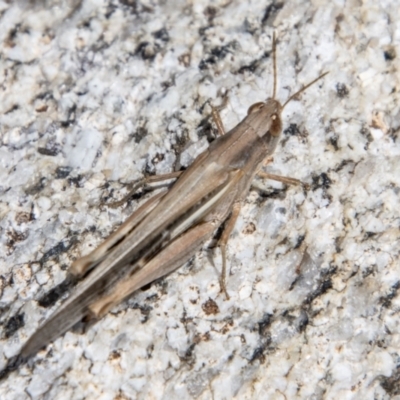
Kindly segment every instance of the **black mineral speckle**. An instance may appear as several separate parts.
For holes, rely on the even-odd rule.
[[[396,57],[396,53],[394,48],[392,48],[385,51],[384,52],[384,57],[386,61],[393,61]]]
[[[344,98],[348,96],[349,95],[349,91],[347,87],[344,83],[338,83],[336,84],[336,88],[337,96],[340,98]]]
[[[55,178],[58,179],[63,179],[67,177],[71,173],[72,169],[71,167],[65,166],[57,167],[57,168],[55,172]]]
[[[296,136],[300,135],[301,132],[300,131],[296,123],[291,123],[288,128],[285,129],[284,132],[285,135]]]
[[[12,336],[15,332],[23,326],[24,326],[24,314],[22,313],[23,314],[18,314],[10,318],[5,325],[4,330],[4,334],[6,338],[8,338]]]

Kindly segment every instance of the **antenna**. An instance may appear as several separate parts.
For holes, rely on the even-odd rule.
[[[274,30],[273,35],[272,45],[273,61],[273,93],[272,98],[275,99],[276,93],[277,81],[277,77],[276,58],[276,35]]]
[[[325,72],[318,77],[296,92],[291,96],[290,96],[288,100],[283,104],[282,109],[283,110],[286,105],[293,99],[308,88],[319,80],[323,77],[329,73],[330,72]]]

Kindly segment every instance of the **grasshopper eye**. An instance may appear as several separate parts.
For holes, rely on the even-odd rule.
[[[250,106],[248,110],[247,115],[249,115],[261,109],[264,105],[264,103],[263,102],[260,102],[256,103]]]
[[[277,114],[272,114],[271,117],[271,125],[270,130],[269,130],[272,136],[279,136],[282,130],[282,123],[279,115]]]

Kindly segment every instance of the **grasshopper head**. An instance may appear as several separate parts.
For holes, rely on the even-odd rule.
[[[254,104],[249,107],[248,111],[248,115],[252,121],[251,125],[255,128],[261,138],[268,133],[274,137],[278,137],[282,130],[282,126],[281,113],[282,107],[279,101],[270,98],[265,102],[259,102]]]
[[[287,104],[305,90],[327,74],[328,72],[323,73],[318,77],[303,87],[291,96],[289,98],[283,105],[276,99],[277,85],[276,49],[276,36],[274,31],[272,43],[273,65],[273,91],[272,98],[268,98],[265,102],[261,102],[255,103],[248,108],[248,119],[250,124],[260,137],[265,137],[269,139],[274,139],[275,144],[282,131],[282,124],[281,115],[282,111]]]

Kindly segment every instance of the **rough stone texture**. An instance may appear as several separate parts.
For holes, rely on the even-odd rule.
[[[169,173],[179,162],[187,166],[216,135],[210,124],[209,100],[217,105],[226,90],[230,99],[221,116],[229,129],[244,117],[249,106],[272,94],[271,36],[274,29],[278,32],[278,98],[283,101],[298,88],[328,69],[331,73],[285,108],[283,137],[268,171],[305,180],[312,187],[307,191],[273,182],[255,181],[258,189],[250,192],[229,243],[229,302],[218,294],[217,272],[221,264],[219,250],[199,252],[191,263],[135,295],[93,326],[68,332],[0,384],[0,399],[37,399],[393,399],[399,396],[400,248],[400,118],[399,89],[400,25],[397,1],[240,1],[146,1],[124,0],[0,2],[0,368],[15,354],[40,323],[54,311],[52,299],[42,297],[63,281],[70,262],[98,244],[142,202],[143,198],[118,209],[99,209],[101,199],[119,199],[126,191],[123,184],[149,173]]]

